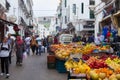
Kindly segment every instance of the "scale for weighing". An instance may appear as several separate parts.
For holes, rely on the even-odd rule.
[[[59,38],[59,42],[63,44],[67,44],[72,43],[73,35],[69,34],[61,34]]]

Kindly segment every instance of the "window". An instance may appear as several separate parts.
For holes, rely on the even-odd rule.
[[[67,16],[65,16],[65,23],[67,23]]]
[[[89,2],[90,5],[95,5],[95,0],[90,0],[90,4]]]
[[[94,19],[95,18],[94,13],[94,11],[92,10],[90,10],[90,19]]]
[[[56,17],[56,24],[58,24],[58,19]]]
[[[46,20],[45,16],[44,19],[45,20]]]
[[[81,12],[83,15],[84,11],[84,3],[81,3]]]
[[[67,0],[65,0],[65,7],[67,7]]]
[[[76,16],[76,4],[73,4],[73,12]]]

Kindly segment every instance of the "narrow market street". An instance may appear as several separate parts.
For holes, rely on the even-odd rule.
[[[11,65],[10,66],[10,78],[7,80],[67,80],[67,75],[62,73],[62,74],[57,72],[55,69],[47,69],[47,54],[44,54],[44,53],[40,56],[35,56],[37,55],[32,56],[32,55],[25,59],[22,67],[19,67],[15,65],[15,57],[13,57],[12,61],[13,59],[13,61]],[[4,80],[5,79],[5,75],[4,77],[0,77],[0,80]]]

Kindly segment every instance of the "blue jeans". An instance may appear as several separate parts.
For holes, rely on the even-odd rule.
[[[42,45],[39,45],[38,48],[38,54],[41,55],[42,51],[41,49]]]
[[[30,45],[27,44],[26,47],[26,51],[29,56],[30,53]]]

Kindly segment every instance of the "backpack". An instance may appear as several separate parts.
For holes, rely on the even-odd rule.
[[[9,49],[10,51],[10,45],[8,43],[8,48],[3,47],[3,42],[1,45],[0,57],[8,57],[10,52]],[[3,50],[2,51],[2,49],[3,49]]]
[[[8,43],[8,50],[10,50],[10,45]],[[3,42],[1,45],[1,49],[3,46]]]

